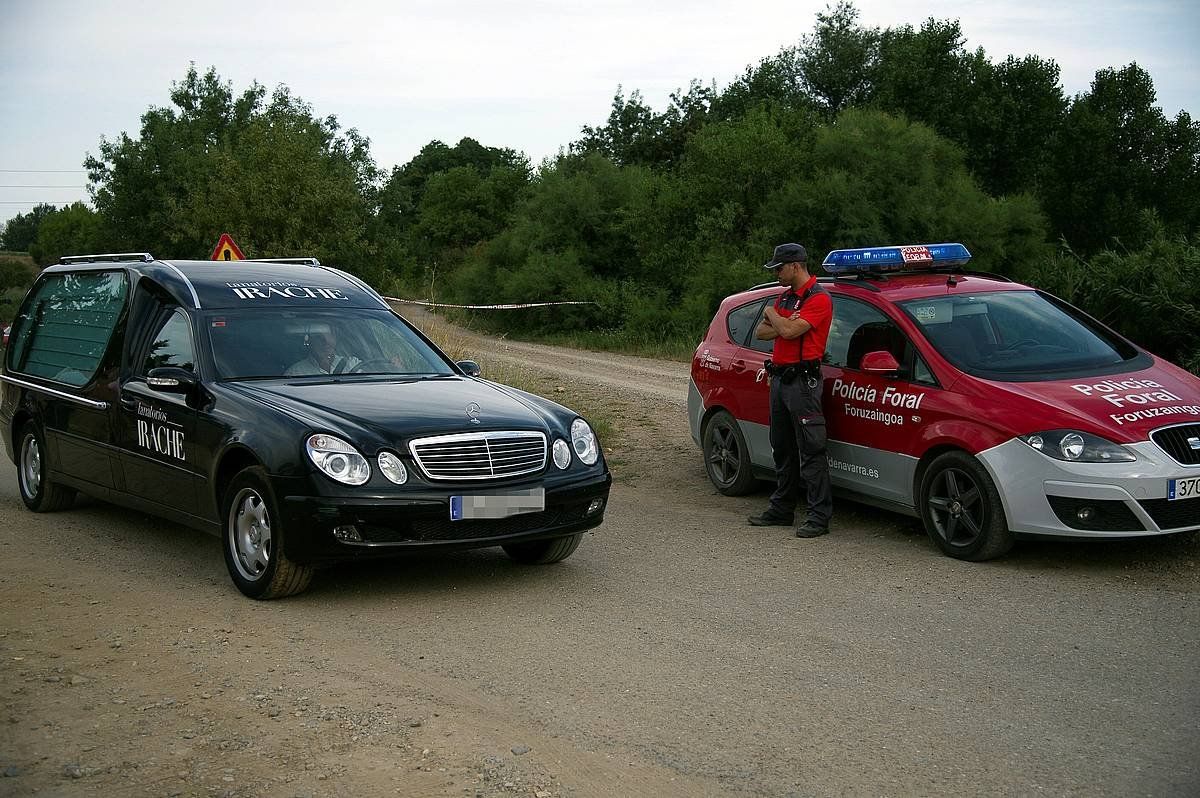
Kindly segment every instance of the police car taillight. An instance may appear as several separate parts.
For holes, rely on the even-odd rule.
[[[835,250],[827,255],[822,264],[828,274],[876,273],[940,268],[965,265],[972,258],[967,249],[960,243],[879,247]]]

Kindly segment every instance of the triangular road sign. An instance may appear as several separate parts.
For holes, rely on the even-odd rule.
[[[228,233],[222,233],[217,244],[212,253],[210,260],[221,260],[228,261],[245,259],[244,255],[240,249]]]

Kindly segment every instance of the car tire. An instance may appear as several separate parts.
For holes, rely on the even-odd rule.
[[[757,488],[757,480],[754,475],[747,445],[736,420],[728,411],[720,410],[713,414],[705,424],[702,437],[705,468],[710,480],[720,493],[731,496],[745,495]]]
[[[76,490],[60,485],[49,478],[46,458],[46,449],[44,436],[39,426],[32,422],[24,425],[21,431],[17,457],[18,484],[21,497],[26,506],[34,512],[54,512],[68,508],[73,504],[76,494]]]
[[[963,451],[951,451],[940,455],[929,464],[922,477],[920,492],[920,514],[927,533],[944,553],[954,558],[971,561],[983,561],[1003,555],[1011,549],[1015,538],[1008,527],[999,495],[990,476],[977,459]]]
[[[266,600],[285,597],[302,592],[309,586],[315,569],[311,566],[294,563],[285,554],[283,521],[265,470],[256,466],[244,469],[235,476],[227,488],[221,505],[223,522],[222,537],[225,561],[231,578],[242,593],[252,599]]]
[[[573,554],[578,547],[583,537],[583,533],[578,533],[570,536],[502,545],[503,550],[514,561],[523,564],[549,564],[561,561]]]

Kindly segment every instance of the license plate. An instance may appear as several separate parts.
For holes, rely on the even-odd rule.
[[[539,487],[527,490],[478,495],[454,495],[450,497],[450,517],[452,521],[480,519],[497,519],[519,514],[541,511],[545,509],[545,499],[544,488]]]
[[[1180,500],[1200,497],[1200,477],[1193,477],[1182,479],[1171,479],[1168,483],[1168,500]]]

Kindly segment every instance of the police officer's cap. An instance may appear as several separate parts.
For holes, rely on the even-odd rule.
[[[786,243],[777,246],[774,250],[774,254],[772,259],[764,265],[764,269],[773,270],[785,264],[795,262],[806,263],[807,255],[805,248],[801,245],[796,243]]]

